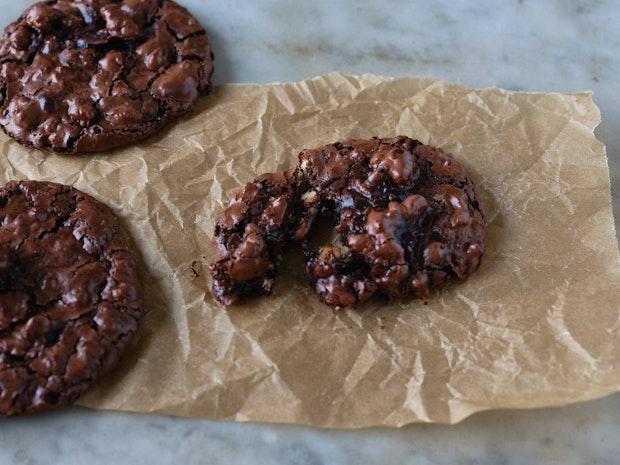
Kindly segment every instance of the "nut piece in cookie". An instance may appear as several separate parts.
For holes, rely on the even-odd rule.
[[[0,40],[0,126],[8,135],[24,145],[66,154],[100,151],[136,142],[153,134],[174,117],[190,110],[199,96],[209,93],[213,68],[213,54],[205,31],[187,10],[170,0],[99,0],[95,2],[78,2],[67,0],[50,0],[33,4],[15,21],[7,26]]]
[[[142,310],[142,302],[136,264],[116,219],[110,209],[95,199],[71,187],[47,182],[10,182],[0,189],[0,320],[0,416],[9,416],[48,410],[73,402],[89,387],[115,367],[137,329]]]

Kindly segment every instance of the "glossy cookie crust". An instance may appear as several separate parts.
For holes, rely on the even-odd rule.
[[[245,298],[255,295],[268,295],[271,291],[277,269],[282,257],[283,248],[294,238],[301,239],[305,237],[311,222],[302,200],[299,196],[298,169],[294,169],[281,173],[266,173],[245,186],[243,190],[234,194],[228,206],[218,220],[215,229],[216,260],[211,266],[213,295],[221,302],[227,305],[242,302]]]
[[[464,279],[478,268],[484,249],[485,222],[473,184],[462,165],[442,150],[405,137],[387,139],[354,140],[335,143],[316,149],[303,151],[300,155],[300,165],[317,199],[319,212],[330,217],[337,236],[336,243],[317,248],[306,245],[307,272],[320,299],[331,306],[344,307],[364,301],[377,292],[392,297],[403,297],[410,294],[426,300],[432,290],[441,287],[451,278]]]
[[[190,110],[199,96],[209,93],[213,64],[212,50],[204,29],[188,11],[171,0],[125,0],[118,2],[107,0],[51,0],[33,4],[14,22],[7,26],[0,40],[0,125],[7,134],[24,145],[67,154],[101,151],[139,141],[156,132],[172,118]]]
[[[0,416],[10,416],[52,409],[72,402],[90,386],[115,367],[137,329],[142,310],[142,300],[136,264],[114,215],[109,208],[91,197],[71,187],[45,182],[24,181],[9,183],[0,189]]]

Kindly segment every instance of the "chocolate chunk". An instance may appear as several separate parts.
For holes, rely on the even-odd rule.
[[[108,207],[89,196],[71,187],[45,182],[10,182],[0,189],[0,416],[9,416],[52,409],[72,402],[91,385],[114,368],[137,329],[142,309],[142,303],[136,265],[115,217]]]
[[[200,95],[205,95],[210,91],[213,68],[213,55],[205,31],[189,12],[170,0],[102,0],[83,2],[67,0],[50,0],[32,5],[14,22],[7,26],[0,40],[0,125],[7,134],[25,145],[66,154],[101,151],[142,140],[161,128],[172,118],[190,110]]]
[[[473,184],[463,167],[444,151],[405,137],[388,139],[350,140],[300,152],[296,176],[287,183],[286,225],[276,237],[267,234],[258,218],[246,213],[251,202],[247,192],[264,192],[254,183],[246,186],[245,194],[235,197],[218,224],[234,224],[233,218],[243,219],[234,241],[235,253],[252,237],[261,238],[263,245],[237,258],[245,270],[242,275],[231,265],[226,269],[214,264],[214,293],[220,302],[227,304],[238,302],[243,297],[261,292],[248,284],[267,279],[271,284],[275,275],[276,261],[268,250],[277,250],[277,258],[289,241],[300,241],[307,259],[306,270],[320,299],[327,304],[337,308],[349,306],[366,300],[377,293],[397,298],[411,294],[424,299],[451,278],[464,279],[478,268],[484,249],[485,222]],[[309,244],[313,229],[319,215],[329,219],[337,236],[334,243],[316,249]],[[216,240],[221,242],[221,225],[216,230]],[[269,212],[264,201],[259,211]],[[268,247],[266,240],[274,240]]]

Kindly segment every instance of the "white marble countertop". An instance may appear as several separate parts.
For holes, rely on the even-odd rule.
[[[432,76],[473,86],[496,86],[517,90],[544,91],[594,91],[594,99],[602,110],[603,122],[597,133],[608,149],[617,228],[620,211],[620,6],[619,0],[316,0],[303,2],[292,0],[180,0],[203,22],[214,42],[216,57],[215,83],[291,81],[337,70],[353,73]],[[338,431],[276,425],[244,424],[92,411],[75,408],[44,415],[0,421],[0,464],[105,464],[109,463],[190,464],[290,464],[313,465],[364,464],[566,464],[620,464],[620,394],[600,400],[559,409],[490,412],[476,415],[456,426],[414,425],[400,429],[369,429],[358,431]],[[17,17],[28,1],[0,0],[0,25]]]

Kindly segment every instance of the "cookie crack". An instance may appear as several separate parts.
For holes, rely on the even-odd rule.
[[[199,30],[191,33],[181,38],[174,29],[170,25],[165,19],[161,18],[169,34],[175,38],[176,43],[182,42],[190,38],[206,35],[206,30]]]

